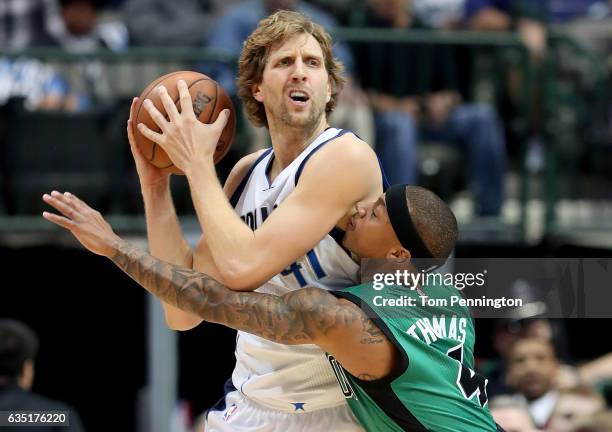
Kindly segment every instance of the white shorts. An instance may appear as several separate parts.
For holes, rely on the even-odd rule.
[[[233,391],[225,395],[225,410],[210,410],[206,417],[204,432],[318,432],[364,432],[346,404],[331,408],[323,409],[311,412],[302,412],[292,413],[274,410],[263,407],[250,400],[238,391]]]

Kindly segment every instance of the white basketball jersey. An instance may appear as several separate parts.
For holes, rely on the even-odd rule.
[[[344,404],[344,397],[324,352],[316,345],[303,345],[291,346],[278,344],[244,332],[238,332],[236,352],[237,363],[232,376],[233,385],[253,401],[271,409],[292,412],[308,412]],[[303,168],[309,157],[328,142],[347,132],[341,129],[329,128],[322,133],[290,164],[270,183],[266,173],[274,158],[272,148],[263,153],[245,177],[231,200],[238,214],[253,229],[259,228],[274,209],[294,190]],[[279,296],[307,285],[329,290],[348,287],[359,283],[359,268],[349,255],[331,235],[326,235],[311,251],[255,291]],[[299,221],[296,221],[295,236],[300,234]]]

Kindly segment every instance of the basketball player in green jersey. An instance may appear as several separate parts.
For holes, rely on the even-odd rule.
[[[115,235],[102,216],[73,195],[54,192],[43,199],[65,216],[45,212],[43,217],[69,230],[90,251],[107,257],[146,289],[164,301],[208,321],[226,325],[282,344],[317,344],[326,351],[351,410],[366,430],[375,432],[396,431],[477,432],[501,430],[495,423],[487,407],[486,380],[473,371],[474,327],[468,309],[460,306],[422,306],[420,298],[448,299],[459,294],[452,286],[426,285],[413,290],[403,286],[386,286],[381,292],[368,283],[332,293],[318,288],[304,288],[282,296],[229,290],[213,279],[196,271],[167,264],[134,247]],[[374,203],[358,203],[344,238],[344,245],[357,256],[397,263],[397,268],[420,271],[409,263],[424,260],[429,264],[442,264],[454,247],[457,236],[456,220],[449,207],[430,191],[418,187],[395,185]],[[381,306],[381,297],[387,301],[414,298],[414,305],[401,307]]]

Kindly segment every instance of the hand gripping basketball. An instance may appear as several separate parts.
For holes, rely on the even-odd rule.
[[[156,166],[178,174],[184,173],[197,161],[214,160],[215,164],[226,154],[232,142],[235,128],[235,115],[231,101],[225,92],[217,83],[206,76],[195,72],[177,72],[160,78],[147,87],[143,93],[136,108],[136,142],[140,150],[150,162]]]

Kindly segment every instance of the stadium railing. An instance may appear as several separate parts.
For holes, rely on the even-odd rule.
[[[106,165],[99,171],[109,172],[112,180],[101,186],[107,189],[110,199],[99,201],[120,230],[136,231],[143,230],[144,222],[141,213],[139,192],[125,137],[125,121],[130,100],[149,82],[158,76],[174,70],[191,69],[207,60],[224,61],[235,65],[235,59],[214,54],[202,49],[134,48],[122,53],[100,52],[76,54],[54,49],[31,49],[19,52],[0,51],[0,58],[35,58],[50,64],[59,71],[67,75],[90,65],[103,66],[107,87],[104,91],[112,96],[106,102],[103,97],[94,111],[104,125],[103,132],[98,133],[83,127],[80,132],[71,138],[61,138],[58,142],[72,142],[71,146],[57,150],[79,153],[78,140],[89,137],[85,129],[99,139],[105,132],[109,138],[102,138],[111,150],[104,155]],[[499,104],[499,96],[505,86],[503,70],[517,67],[528,84],[532,78],[532,69],[527,51],[515,33],[436,32],[412,30],[403,32],[366,28],[338,28],[333,31],[334,36],[355,48],[366,46],[375,53],[377,44],[394,44],[399,48],[391,77],[383,76],[385,80],[391,79],[397,93],[402,94],[402,75],[414,60],[418,66],[418,90],[426,92],[430,89],[429,75],[433,72],[435,58],[427,58],[427,54],[415,59],[408,59],[400,54],[403,46],[431,46],[460,47],[470,53],[468,67],[473,78],[466,94],[468,99]],[[519,210],[516,219],[509,225],[500,225],[499,221],[477,223],[477,228],[489,237],[491,229],[504,234],[512,241],[524,239],[526,228],[526,204],[529,197],[529,178],[526,174],[523,161],[525,145],[521,141],[529,127],[531,106],[526,83],[523,88],[516,117],[512,124],[519,145],[517,169],[520,173]],[[4,186],[5,212],[2,216],[0,231],[47,229],[49,224],[38,216],[43,204],[30,208],[25,204],[14,203],[15,176],[5,173]],[[63,116],[84,126],[90,119],[79,118],[80,113],[41,113],[18,110],[11,115],[25,116],[22,129],[28,129],[29,116]],[[51,177],[55,182],[42,182],[45,187],[29,191],[39,202],[39,194],[52,188],[63,188],[59,177]],[[44,137],[51,139],[59,133],[38,131],[38,145],[44,148]],[[69,132],[69,126],[61,126],[61,121],[57,118],[47,122],[47,127],[59,128],[61,132]],[[11,147],[4,145],[3,158],[5,167],[15,155],[5,150]],[[446,64],[449,69],[447,75],[452,78],[456,65]],[[17,164],[11,169],[22,169],[27,159]],[[189,201],[184,184],[181,188],[185,201]],[[97,183],[87,182],[90,194]],[[375,62],[370,62],[373,74],[377,73]],[[35,162],[33,172],[26,175],[36,175],[38,167]],[[179,207],[188,210],[188,203],[179,203]],[[84,158],[92,155],[81,148]],[[459,74],[454,83],[461,85]],[[86,168],[86,164],[77,164],[77,168]],[[34,155],[44,154],[40,149]],[[34,119],[44,123],[44,118]]]
[[[356,54],[357,60],[369,59],[368,65],[371,85],[375,87],[381,86],[396,96],[403,96],[415,93],[422,95],[444,88],[458,91],[465,102],[483,102],[492,105],[501,114],[507,94],[508,71],[515,70],[521,77],[523,84],[512,108],[511,118],[506,119],[509,139],[508,146],[511,151],[513,170],[517,171],[519,180],[515,196],[514,214],[508,221],[500,218],[486,219],[471,219],[460,227],[465,241],[520,242],[527,238],[527,203],[529,199],[529,179],[524,162],[527,135],[532,117],[529,90],[533,76],[533,69],[527,50],[516,33],[502,33],[455,31],[399,30],[351,27],[332,30],[334,37],[338,40],[347,42]],[[428,157],[437,153],[434,149],[439,147],[439,143],[424,141],[420,143],[421,149],[420,183],[435,189],[448,199],[444,189],[449,189],[448,178],[456,175],[456,167],[447,166],[447,171],[439,172],[436,178],[427,178]],[[386,72],[378,70],[382,61],[389,62],[389,58],[380,58],[386,54],[380,47],[393,45],[392,61],[395,67]],[[458,160],[464,178],[470,162],[467,158]],[[446,150],[453,150],[451,146],[445,145]],[[437,164],[444,170],[444,164]]]
[[[549,51],[546,59],[543,96],[545,114],[544,135],[546,158],[543,193],[545,202],[545,232],[550,237],[555,237],[573,243],[578,241],[596,245],[611,247],[612,239],[602,234],[609,233],[612,226],[612,198],[610,194],[612,179],[610,175],[612,150],[612,123],[609,83],[611,71],[607,69],[605,61],[559,30],[552,28],[549,37]]]

